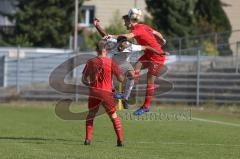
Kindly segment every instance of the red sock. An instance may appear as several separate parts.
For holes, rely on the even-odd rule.
[[[145,101],[143,107],[145,108],[149,108],[150,107],[150,103],[153,95],[154,94],[154,90],[155,88],[154,83],[148,83],[147,86],[145,98]]]
[[[94,117],[93,117],[89,115],[87,116],[86,125],[86,140],[92,141],[91,140],[91,136],[93,127],[93,123]]]
[[[118,117],[113,119],[112,120],[114,129],[116,133],[118,141],[122,141],[122,128],[121,123]]]

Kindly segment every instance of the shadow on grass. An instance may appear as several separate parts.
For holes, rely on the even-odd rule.
[[[67,143],[65,142],[76,143],[80,143],[78,142],[82,143],[81,142],[80,140],[76,140],[62,139],[57,138],[57,139],[46,138],[38,137],[6,137],[6,136],[4,137],[0,136],[0,141],[3,140],[8,140],[17,141],[23,143],[33,143],[44,144],[46,142],[59,142],[63,143],[61,142]]]
[[[49,144],[47,145],[56,144],[62,144],[72,146],[85,146],[82,139],[80,137],[79,140],[63,139],[57,138],[55,139],[51,138],[35,137],[11,137],[3,136],[5,137],[0,136],[0,144],[2,140],[3,141],[12,141],[16,143],[20,143],[33,144]],[[96,140],[95,143],[108,143],[108,141],[102,140]],[[109,142],[110,144],[110,141]]]

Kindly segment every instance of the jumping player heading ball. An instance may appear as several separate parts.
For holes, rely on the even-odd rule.
[[[144,51],[144,55],[140,57],[134,67],[135,75],[136,79],[139,75],[139,71],[142,69],[148,69],[147,76],[147,86],[146,90],[145,101],[143,105],[138,109],[134,112],[134,115],[140,115],[146,112],[150,112],[150,104],[152,97],[154,93],[155,86],[154,83],[156,78],[159,74],[161,70],[161,69],[164,65],[165,60],[165,56],[166,55],[162,56],[164,53],[161,48],[166,42],[161,33],[144,24],[139,24],[138,22],[140,18],[142,12],[138,9],[134,8],[129,11],[128,15],[124,15],[123,18],[126,27],[130,32],[130,33],[122,35],[111,35],[116,38],[119,36],[124,36],[128,38],[129,39],[135,38],[138,44],[141,45],[145,46],[149,46],[155,49],[159,54],[156,53],[148,50]]]
[[[114,62],[118,65],[122,72],[125,76],[125,87],[123,97],[122,95],[114,96],[117,98],[123,98],[123,105],[126,110],[128,107],[128,99],[130,95],[132,89],[134,85],[134,69],[130,63],[129,59],[130,57],[134,52],[147,51],[153,52],[157,54],[161,54],[158,52],[153,48],[149,46],[145,46],[137,45],[130,43],[126,37],[122,36],[120,36],[116,39],[108,37],[108,35],[106,31],[101,27],[100,22],[99,20],[95,18],[94,23],[94,25],[102,37],[106,38],[107,41],[109,46],[109,51],[113,54],[112,58]]]

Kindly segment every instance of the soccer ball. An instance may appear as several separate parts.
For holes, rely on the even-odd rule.
[[[139,9],[137,8],[133,8],[129,10],[128,14],[129,18],[135,20],[139,20],[140,19],[142,15],[142,11]]]

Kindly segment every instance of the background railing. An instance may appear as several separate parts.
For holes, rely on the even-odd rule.
[[[163,77],[174,84],[173,90],[163,95],[154,97],[155,102],[177,103],[181,102],[185,103],[198,105],[202,103],[211,102],[222,104],[240,104],[240,57],[239,52],[240,44],[238,41],[229,43],[218,43],[223,40],[218,40],[217,44],[207,47],[199,46],[194,48],[176,49],[170,52],[170,56],[167,57],[167,61],[168,73]],[[76,55],[72,50],[56,49],[44,49],[30,48],[13,47],[9,48],[0,48],[0,101],[7,100],[16,97],[31,100],[58,100],[66,95],[55,91],[50,87],[48,82],[50,73],[59,65],[70,58]],[[66,78],[70,83],[80,79],[81,73],[83,67],[77,69],[77,74],[74,78],[70,77]],[[138,59],[141,53],[134,53],[130,58],[133,64]],[[231,54],[225,54],[225,56],[221,56],[218,52],[224,52],[225,48],[230,48]],[[94,55],[96,52],[87,52]],[[209,38],[215,35],[208,35]],[[81,98],[81,96],[76,96],[77,98]],[[218,37],[221,35],[219,32]],[[83,54],[81,52],[77,54]]]
[[[204,47],[211,46],[218,49],[218,53],[222,53],[218,55],[227,55],[232,53],[233,50],[233,54],[236,48],[233,46],[231,44],[233,44],[240,40],[240,30],[236,30],[232,31],[227,31],[218,33],[214,33],[199,35],[189,36],[185,37],[181,37],[171,38],[167,39],[167,45],[163,48],[169,52],[173,52],[177,55],[195,55],[196,53],[193,49]],[[229,47],[228,43],[229,44],[230,42],[230,50]],[[232,36],[229,38],[230,34]]]

